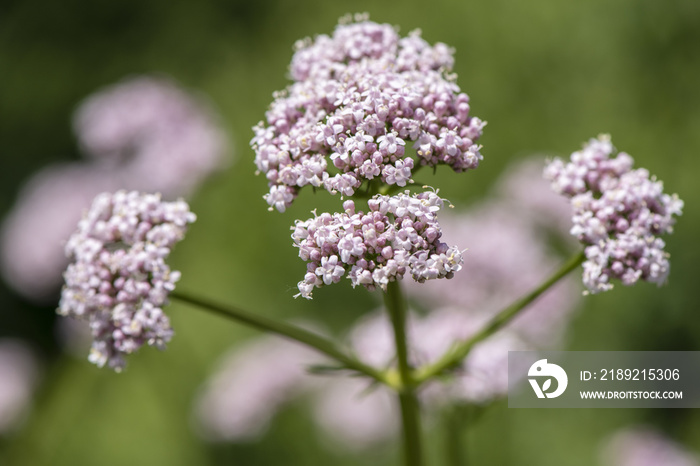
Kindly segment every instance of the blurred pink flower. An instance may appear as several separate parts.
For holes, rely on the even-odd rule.
[[[563,259],[554,254],[548,245],[552,235],[567,239],[570,225],[571,207],[552,192],[548,182],[541,176],[546,162],[535,157],[514,163],[507,168],[496,184],[495,194],[466,211],[448,211],[441,214],[439,219],[443,230],[442,241],[466,246],[462,268],[452,279],[415,284],[407,283],[407,292],[420,303],[431,308],[447,307],[460,309],[464,313],[475,314],[486,320],[514,301],[532,290],[557,269]],[[535,346],[555,347],[560,341],[568,321],[580,298],[574,279],[565,278],[527,308],[509,325],[521,338]]]
[[[311,394],[313,416],[323,434],[336,445],[352,450],[363,450],[394,438],[398,431],[398,409],[392,393],[366,379],[340,375],[321,378],[307,375],[303,367],[322,362],[321,356],[296,344],[272,337],[264,337],[229,353],[218,370],[206,385],[197,402],[196,412],[205,436],[213,440],[244,441],[259,437],[281,405],[303,394]],[[505,330],[477,345],[451,378],[429,384],[420,394],[428,407],[436,409],[450,402],[467,403],[484,403],[504,395],[508,387],[507,368],[508,351],[529,349],[516,335]],[[438,310],[425,317],[411,315],[408,322],[409,338],[413,350],[411,356],[416,365],[433,362],[456,341],[468,337],[481,328],[483,322],[465,313],[453,310]],[[350,332],[348,339],[352,351],[364,362],[381,367],[387,367],[394,363],[395,355],[392,329],[385,314],[377,312],[362,318]]]
[[[77,137],[86,154],[98,162],[117,168],[122,182],[119,188],[162,193],[165,198],[187,195],[208,175],[221,166],[227,147],[227,136],[219,126],[215,116],[202,99],[187,93],[168,79],[143,76],[128,79],[99,91],[86,99],[77,110],[74,119],[74,126]]]
[[[466,314],[477,315],[487,319],[540,284],[546,277],[557,269],[561,260],[550,252],[542,235],[527,218],[521,217],[515,207],[505,202],[486,202],[475,209],[461,214],[449,212],[440,217],[443,233],[442,240],[467,245],[462,268],[452,279],[408,285],[407,290],[416,300],[432,307],[454,307]],[[535,344],[546,346],[556,344],[580,296],[573,280],[566,279],[552,288],[515,318],[510,327],[519,332],[522,337]]]
[[[689,451],[681,445],[648,427],[636,427],[617,432],[606,441],[601,453],[602,465],[608,466],[700,466],[700,457],[696,454]]]
[[[0,231],[0,269],[6,282],[25,297],[38,302],[50,302],[56,299],[57,292],[62,282],[62,273],[68,262],[64,250],[65,244],[83,214],[89,207],[93,198],[103,190],[115,189],[117,185],[115,178],[107,171],[93,166],[75,163],[48,167],[36,174],[22,190],[17,203],[5,218]]]
[[[76,111],[74,125],[77,137],[89,160],[82,163],[63,164],[46,168],[33,176],[20,193],[15,205],[5,218],[0,233],[0,270],[6,282],[26,298],[41,303],[54,301],[61,282],[61,274],[68,262],[63,251],[63,246],[94,197],[101,192],[123,189],[161,193],[168,199],[191,194],[207,175],[226,163],[227,137],[211,110],[199,97],[190,95],[165,78],[138,77],[114,85],[87,98]]]
[[[423,400],[429,405],[436,407],[453,402],[464,403],[484,403],[505,395],[508,387],[508,351],[524,351],[532,348],[515,333],[506,329],[500,331],[476,345],[452,376],[427,384],[421,391]],[[486,322],[483,316],[467,313],[455,308],[444,308],[431,311],[426,316],[410,315],[407,324],[412,363],[417,366],[434,363],[456,342],[467,339],[481,329]],[[362,361],[381,367],[388,367],[395,362],[395,348],[393,340],[393,330],[384,312],[367,315],[350,331],[350,346]]]
[[[227,441],[245,441],[257,438],[265,432],[271,419],[282,405],[305,391],[314,380],[307,376],[306,365],[320,362],[321,358],[312,350],[293,342],[270,336],[265,336],[236,348],[223,357],[222,361],[213,377],[203,387],[196,403],[198,422],[202,434],[210,440]]]
[[[318,394],[314,398],[313,416],[324,434],[335,444],[350,450],[363,450],[392,439],[398,432],[398,421],[400,417],[393,393],[384,387],[374,385],[364,378],[335,377],[325,381]]]
[[[544,157],[533,156],[513,163],[500,176],[496,186],[496,192],[499,197],[516,205],[522,217],[526,217],[536,224],[551,230],[565,238],[569,239],[568,232],[571,226],[571,219],[572,209],[570,203],[560,196],[554,195],[548,182],[543,179],[543,171],[546,165],[546,161]]]
[[[38,377],[38,364],[32,351],[23,343],[18,340],[0,339],[0,436],[16,427],[28,410],[31,401],[32,393]]]

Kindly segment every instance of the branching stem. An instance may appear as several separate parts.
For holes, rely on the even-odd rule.
[[[386,373],[363,363],[340,349],[334,342],[322,336],[300,327],[285,322],[272,319],[259,314],[255,314],[230,305],[225,305],[180,292],[173,292],[169,295],[175,299],[200,308],[217,315],[255,328],[259,330],[276,334],[298,342],[310,347],[341,363],[346,368],[364,374],[381,383],[391,387],[395,384],[389,379]]]

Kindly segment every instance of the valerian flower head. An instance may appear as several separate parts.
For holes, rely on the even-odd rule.
[[[94,338],[89,360],[100,367],[106,365],[120,371],[125,365],[124,356],[135,351],[145,344],[163,348],[173,335],[169,320],[162,309],[180,276],[179,272],[171,270],[165,262],[175,244],[183,238],[188,225],[196,218],[184,201],[165,202],[157,195],[120,191],[98,195],[66,245],[66,254],[73,260],[64,274],[65,282],[58,310],[58,314],[88,320]]]
[[[283,92],[277,93],[264,121],[254,128],[255,136],[251,142],[256,154],[256,166],[269,180],[270,192],[264,196],[271,207],[283,212],[291,203],[302,186],[324,187],[330,192],[350,196],[366,181],[377,179],[384,183],[402,187],[411,181],[412,172],[416,166],[445,164],[460,172],[476,168],[482,158],[477,141],[486,122],[470,115],[469,97],[454,83],[455,76],[449,73],[453,65],[453,51],[444,44],[429,45],[417,31],[402,39],[391,25],[374,23],[360,17],[356,23],[339,25],[331,38],[325,35],[299,42],[291,64],[291,75],[295,82]],[[416,150],[413,159],[408,151],[411,147]]]
[[[441,231],[437,219],[437,212],[442,208],[444,201],[433,191],[412,195],[407,192],[394,196],[377,195],[368,201],[369,213],[356,212],[354,202],[350,200],[344,202],[345,213],[323,213],[305,221],[297,221],[292,236],[295,246],[299,248],[299,257],[308,262],[306,275],[298,285],[301,296],[310,299],[314,288],[339,282],[342,277],[347,275],[353,286],[362,285],[371,290],[377,287],[385,289],[389,282],[399,280],[408,272],[418,282],[439,278],[450,278],[461,268],[462,254],[459,249],[440,242]]]
[[[669,254],[664,251],[665,242],[658,235],[672,232],[676,216],[682,214],[683,203],[676,194],[671,195],[663,193],[663,183],[650,176],[646,169],[633,169],[633,159],[622,151],[613,158],[614,148],[608,136],[601,136],[588,142],[581,151],[573,152],[569,164],[555,158],[545,169],[545,177],[550,180],[555,191],[569,198],[573,209],[573,226],[570,232],[586,247],[583,280],[591,294],[613,288],[612,280],[617,279],[627,286],[641,280],[662,284],[669,274]]]

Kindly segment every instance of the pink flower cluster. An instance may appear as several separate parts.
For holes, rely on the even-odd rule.
[[[547,247],[542,222],[563,236],[567,233],[562,220],[570,218],[568,203],[550,190],[547,182],[540,176],[543,160],[534,160],[510,169],[507,180],[519,179],[516,192],[500,189],[499,194],[468,212],[440,212],[441,241],[467,241],[471,245],[461,271],[451,280],[431,280],[419,285],[411,283],[406,290],[429,311],[424,315],[410,312],[406,318],[411,362],[415,367],[434,363],[455,343],[472,337],[503,307],[532,289],[557,267],[559,261]],[[399,429],[397,407],[390,390],[361,377],[304,377],[300,366],[326,363],[319,355],[301,354],[299,345],[264,337],[234,350],[203,390],[198,405],[198,418],[210,439],[242,441],[261,434],[280,405],[306,393],[311,393],[312,415],[322,433],[340,447],[361,450],[394,438]],[[581,298],[573,281],[567,280],[555,287],[506,327],[477,344],[454,372],[424,386],[419,393],[428,417],[447,404],[483,404],[503,396],[508,388],[508,351],[529,350],[556,345],[561,339],[573,310]],[[396,364],[393,330],[386,314],[376,312],[361,318],[350,330],[347,345],[358,358],[372,366],[385,368]],[[329,214],[324,215],[336,229],[315,231],[314,236],[336,245],[344,224],[352,224],[352,215],[345,212],[342,223]],[[281,363],[297,365],[296,371],[278,368]],[[318,243],[314,241],[312,251],[318,250]]]
[[[339,282],[346,273],[353,286],[362,285],[371,290],[377,287],[384,289],[390,281],[401,280],[407,271],[418,282],[439,278],[451,278],[461,267],[462,255],[460,250],[439,241],[441,233],[436,214],[443,207],[443,200],[435,192],[429,191],[411,196],[407,191],[394,197],[378,195],[369,200],[369,213],[356,212],[354,202],[349,200],[344,203],[345,213],[323,213],[305,221],[297,221],[292,236],[295,246],[299,248],[299,257],[308,262],[306,276],[298,285],[301,296],[310,299],[314,288]]]
[[[658,235],[671,232],[677,215],[681,215],[683,203],[676,195],[664,194],[662,183],[649,175],[646,169],[633,169],[633,159],[623,151],[612,158],[615,149],[607,135],[589,141],[582,150],[572,154],[570,162],[566,163],[559,159],[553,160],[545,170],[545,176],[551,183],[555,191],[569,198],[573,207],[573,225],[570,233],[586,246],[583,281],[590,292],[595,293],[612,289],[612,279],[620,279],[624,285],[631,285],[640,280],[661,284],[666,280],[669,272],[668,253],[664,252],[665,243]]]
[[[105,193],[98,196],[66,245],[66,253],[72,260],[64,275],[65,283],[58,310],[58,314],[88,320],[94,339],[89,360],[100,367],[106,364],[117,371],[125,367],[124,355],[134,352],[144,344],[163,348],[173,335],[168,318],[161,309],[180,276],[179,272],[171,270],[165,262],[174,244],[183,238],[188,224],[194,222],[195,216],[184,201],[163,202],[159,195],[141,194],[137,192],[120,191],[113,194]]]
[[[446,164],[458,172],[476,168],[482,158],[477,142],[486,123],[470,115],[469,97],[454,83],[455,76],[448,73],[453,66],[452,50],[443,44],[430,45],[415,32],[401,39],[393,27],[358,18],[358,22],[338,26],[332,37],[322,35],[313,40],[300,41],[291,63],[291,76],[296,81],[283,92],[277,93],[264,122],[254,128],[255,135],[251,142],[256,154],[256,166],[269,180],[270,192],[264,196],[269,205],[282,212],[290,205],[303,186],[323,187],[330,192],[351,196],[365,181],[374,180],[402,187],[411,182],[412,173],[417,166]],[[410,142],[415,150],[415,158],[405,152]]]

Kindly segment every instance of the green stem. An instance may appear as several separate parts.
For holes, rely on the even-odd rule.
[[[445,428],[444,436],[446,442],[447,464],[450,466],[464,466],[467,464],[465,452],[468,446],[464,436],[464,425],[468,424],[470,420],[468,414],[468,409],[463,409],[455,406],[443,414],[443,420]]]
[[[556,272],[537,288],[501,311],[480,331],[470,338],[454,345],[451,349],[436,362],[419,370],[415,377],[415,383],[418,385],[455,367],[461,362],[476,344],[487,338],[507,324],[522,310],[536,299],[548,289],[573,270],[583,263],[585,256],[583,250],[570,259]]]
[[[398,376],[400,383],[398,389],[398,395],[402,418],[403,434],[404,462],[408,466],[421,466],[423,462],[421,435],[420,406],[416,395],[416,386],[413,376],[413,372],[409,360],[406,330],[406,322],[407,310],[406,305],[399,282],[395,281],[388,284],[384,299],[386,308],[391,318],[394,334],[398,364]]]
[[[298,342],[310,347],[341,363],[348,369],[354,370],[370,377],[379,382],[392,387],[394,386],[385,373],[363,363],[339,349],[331,340],[297,326],[246,311],[236,307],[224,305],[180,292],[173,292],[169,295],[173,298],[205,310],[209,312],[252,327],[262,331],[276,334]]]

